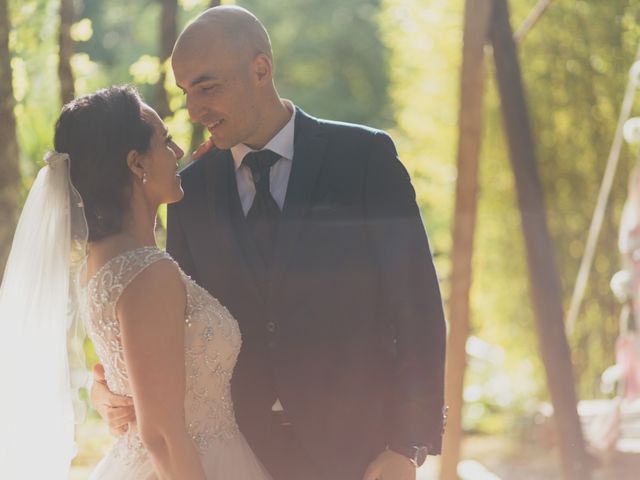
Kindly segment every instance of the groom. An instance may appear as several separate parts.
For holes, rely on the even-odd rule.
[[[279,96],[272,79],[273,65],[270,41],[262,24],[247,10],[225,5],[207,10],[183,31],[173,51],[172,64],[178,86],[184,92],[190,117],[207,128],[212,138],[200,149],[202,156],[181,173],[185,199],[169,207],[167,249],[188,275],[223,303],[239,321],[244,341],[232,381],[232,393],[238,424],[257,455],[277,480],[410,480],[427,455],[440,453],[443,424],[443,401],[445,326],[436,274],[410,179],[398,158],[393,142],[385,133],[366,127],[315,119]],[[133,413],[131,407],[116,407],[121,403],[98,381],[91,396],[99,411],[117,430]]]

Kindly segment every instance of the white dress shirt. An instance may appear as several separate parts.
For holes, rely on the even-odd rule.
[[[294,146],[294,131],[296,111],[293,103],[287,100],[283,100],[292,115],[287,123],[265,146],[262,150],[270,150],[278,154],[281,158],[270,168],[270,192],[282,212],[292,165]],[[236,179],[238,191],[243,211],[246,217],[255,197],[256,190],[250,168],[242,163],[245,156],[254,150],[244,144],[239,144],[231,148],[236,171]],[[283,407],[279,399],[278,398],[272,407],[272,411],[282,411]]]
[[[282,211],[284,203],[292,165],[294,146],[295,107],[289,100],[283,100],[292,115],[287,123],[265,146],[262,150],[271,150],[282,157],[270,168],[270,191],[275,201]],[[231,148],[236,171],[236,180],[241,204],[246,217],[255,197],[256,191],[250,168],[242,163],[245,156],[254,150],[244,144],[239,144]]]

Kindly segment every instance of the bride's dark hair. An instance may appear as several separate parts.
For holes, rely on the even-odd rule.
[[[129,205],[133,175],[127,164],[127,155],[132,149],[142,154],[148,151],[153,133],[153,126],[143,119],[141,113],[142,101],[137,91],[132,86],[114,86],[73,100],[64,106],[55,126],[54,146],[57,152],[70,154],[71,180],[83,199],[89,231],[89,241],[97,241],[121,231],[124,216]]]

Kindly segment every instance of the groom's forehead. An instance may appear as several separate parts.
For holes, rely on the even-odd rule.
[[[203,56],[211,53],[216,54],[220,54],[237,49],[239,43],[235,35],[228,35],[223,29],[215,28],[215,25],[210,25],[206,24],[197,26],[195,24],[186,28],[179,36],[174,47],[173,56],[183,56],[196,55]]]
[[[175,67],[192,69],[198,66],[208,68],[225,68],[225,66],[233,62],[234,58],[238,57],[232,42],[212,36],[204,38],[200,41],[193,41],[196,39],[191,39],[179,40],[172,55],[172,63]]]
[[[193,85],[208,80],[224,80],[236,74],[242,66],[244,60],[242,56],[234,55],[231,51],[224,49],[221,50],[214,47],[206,50],[199,49],[195,50],[181,49],[175,52],[172,58],[172,66],[177,83],[184,87]]]
[[[175,79],[177,85],[182,88],[189,88],[201,83],[211,81],[221,81],[226,79],[232,75],[233,70],[232,66],[218,61],[214,58],[208,57],[195,58],[191,59],[179,59],[172,62]]]

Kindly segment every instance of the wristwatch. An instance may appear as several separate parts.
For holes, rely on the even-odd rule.
[[[400,454],[405,456],[417,467],[422,466],[425,462],[429,452],[429,448],[426,446],[398,446],[394,445],[390,447],[390,449]]]

